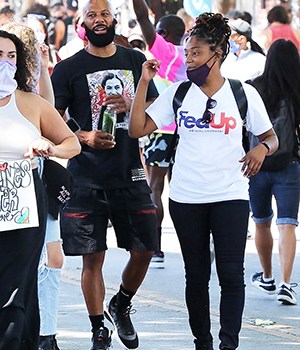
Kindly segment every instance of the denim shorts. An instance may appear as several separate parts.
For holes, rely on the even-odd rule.
[[[250,178],[250,185],[249,189],[251,210],[253,214],[252,217],[255,223],[257,224],[270,222],[274,215],[272,207],[272,196],[274,195],[277,207],[277,217],[276,224],[290,224],[298,226],[298,214],[300,195],[300,163],[294,160],[290,165],[281,171],[269,172],[260,172],[256,175]]]
[[[82,255],[107,250],[106,237],[108,221],[110,219],[116,235],[118,247],[128,250],[147,251],[153,251],[157,250],[158,241],[156,231],[156,210],[150,196],[150,190],[147,185],[117,189],[105,190],[76,187],[74,193],[61,213],[60,217],[61,233],[63,241],[63,250],[66,255]]]

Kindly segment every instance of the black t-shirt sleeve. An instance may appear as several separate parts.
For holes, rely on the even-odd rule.
[[[69,105],[71,98],[72,98],[70,89],[68,89],[68,82],[66,66],[66,61],[61,61],[55,65],[51,78],[53,88],[55,97],[55,108],[59,110],[66,110]]]
[[[152,79],[149,84],[149,85],[147,93],[147,100],[150,100],[154,98],[158,97],[159,94],[155,85]]]
[[[136,57],[135,59],[137,64],[135,65],[137,70],[138,70],[138,81],[142,73],[142,66],[143,64],[147,59],[144,54],[138,51],[134,50],[133,50]],[[153,80],[151,80],[148,88],[147,95],[146,99],[149,100],[158,97],[159,94]]]

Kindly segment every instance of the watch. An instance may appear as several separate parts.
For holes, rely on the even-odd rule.
[[[268,152],[268,154],[271,148],[266,141],[262,141],[262,142],[259,143],[263,145],[267,148]]]

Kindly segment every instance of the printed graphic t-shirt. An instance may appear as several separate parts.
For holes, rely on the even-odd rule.
[[[207,203],[237,199],[248,200],[248,179],[244,177],[241,171],[242,163],[238,162],[244,155],[244,150],[242,146],[242,120],[231,89],[227,79],[223,86],[211,97],[218,102],[216,107],[211,110],[213,118],[210,124],[201,123],[207,100],[207,96],[194,84],[192,84],[177,114],[179,141],[177,148],[170,186],[170,198],[175,201],[183,203]],[[246,128],[255,135],[259,135],[272,128],[266,109],[257,91],[251,85],[243,84],[248,102],[247,121]],[[162,93],[146,111],[159,128],[166,124],[170,124],[174,119],[172,102],[176,89],[180,83],[175,83]]]
[[[117,46],[117,51],[113,56],[106,58],[94,56],[83,50],[69,58],[60,62],[56,65],[51,78],[54,88],[56,108],[60,110],[68,109],[69,114],[77,121],[82,130],[88,131],[101,129],[103,112],[102,102],[105,92],[107,80],[116,81],[125,98],[133,98],[138,81],[141,74],[142,64],[145,60],[145,55],[135,50]],[[68,164],[68,168],[72,173],[77,186],[108,189],[113,188],[122,188],[136,185],[143,182],[147,183],[143,167],[141,163],[137,139],[130,138],[128,134],[129,113],[122,113],[117,115],[116,134],[115,139],[116,145],[113,149],[105,150],[97,150],[83,144],[81,154],[71,159]],[[158,93],[152,81],[148,90],[148,98],[156,97]]]

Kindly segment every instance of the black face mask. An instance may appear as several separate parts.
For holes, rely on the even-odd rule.
[[[97,34],[92,30],[84,26],[86,31],[86,36],[91,44],[94,46],[99,47],[104,47],[108,45],[113,42],[115,35],[115,25],[108,27],[107,32],[104,34]]]

